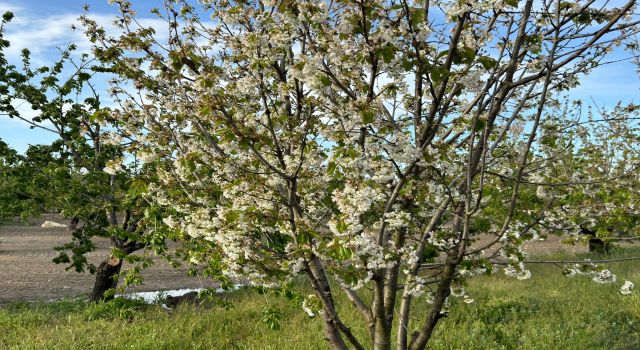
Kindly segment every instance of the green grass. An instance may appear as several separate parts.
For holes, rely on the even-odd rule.
[[[325,349],[320,319],[309,319],[297,305],[283,297],[261,295],[249,290],[239,290],[224,297],[235,305],[230,311],[221,306],[198,307],[184,304],[173,311],[129,301],[118,301],[104,305],[92,305],[82,301],[63,301],[52,303],[14,303],[0,308],[0,349],[293,349]],[[518,281],[499,274],[472,279],[466,290],[476,300],[471,305],[453,298],[449,316],[441,320],[429,349],[608,349],[640,349],[640,295],[638,291],[630,296],[621,296],[617,289],[626,279],[640,285],[640,271],[636,261],[609,264],[618,277],[618,283],[610,285],[594,284],[587,276],[563,277],[556,266],[535,266],[532,280]],[[358,315],[341,299],[340,304],[345,320],[362,340],[366,337],[365,328],[356,326]],[[267,304],[281,312],[280,330],[271,330],[263,320],[263,310]],[[640,249],[614,251],[613,256],[640,255]],[[412,316],[419,319],[425,316],[422,308]]]

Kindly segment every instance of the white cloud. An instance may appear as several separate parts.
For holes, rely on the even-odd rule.
[[[66,47],[69,43],[82,40],[82,33],[71,30],[71,26],[75,19],[72,15],[64,15],[60,16],[55,16],[39,19],[21,19],[8,25],[6,39],[11,42],[11,47],[6,51],[10,58],[17,58],[23,48],[27,48],[32,52],[34,59],[39,61],[43,59],[42,56],[52,52],[58,47],[62,48]]]
[[[6,2],[0,2],[0,12],[4,13],[5,12],[9,11],[14,12],[14,13],[22,10],[23,8],[14,4],[4,3]]]
[[[70,44],[76,44],[78,53],[89,52],[92,45],[86,37],[79,19],[82,14],[78,13],[55,14],[50,16],[30,16],[29,11],[19,7],[10,5],[0,2],[0,11],[12,10],[16,15],[11,23],[7,25],[5,39],[10,40],[11,46],[6,50],[9,60],[19,60],[22,49],[27,47],[31,52],[34,64],[49,64],[58,57],[60,49],[64,49]],[[168,36],[167,22],[157,18],[140,18],[139,23],[144,26],[152,26],[156,31],[156,37],[161,42],[165,41]],[[119,30],[113,24],[116,15],[104,13],[90,13],[89,17],[105,28],[107,33],[117,34]],[[78,28],[73,31],[72,27]]]

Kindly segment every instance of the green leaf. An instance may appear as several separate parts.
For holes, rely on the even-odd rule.
[[[484,119],[478,119],[475,121],[474,130],[476,132],[483,130],[486,125],[486,120]]]
[[[477,52],[473,49],[468,47],[463,47],[463,48],[456,50],[453,62],[456,64],[469,64],[473,62],[475,58]]]
[[[394,46],[390,45],[387,45],[377,50],[376,56],[381,57],[384,62],[388,64],[389,63],[394,59],[396,50]]]
[[[128,190],[128,194],[133,197],[136,197],[146,192],[147,190],[148,184],[147,182],[140,179],[136,179],[131,182],[131,184]]]
[[[489,70],[497,66],[497,61],[494,59],[490,57],[486,56],[482,56],[478,58],[478,60],[483,67],[484,68],[487,70]]]
[[[336,228],[340,234],[346,231],[348,227],[345,221],[341,220],[338,220],[337,224],[336,222]]]
[[[227,211],[224,216],[226,220],[230,223],[234,223],[239,219],[240,215],[235,211]]]
[[[330,86],[332,82],[330,78],[326,75],[321,75],[319,78],[319,80],[323,86]]]
[[[401,64],[403,69],[406,71],[411,71],[413,68],[415,64],[413,60],[405,58],[406,59],[403,59]]]
[[[268,328],[272,330],[276,330],[280,329],[280,321],[282,318],[282,313],[276,309],[272,307],[265,307],[262,311],[262,321],[267,324]]]
[[[433,67],[430,72],[430,76],[432,81],[437,84],[443,81],[448,77],[449,73],[446,68],[442,67]]]
[[[332,161],[333,162],[329,162],[327,166],[327,172],[328,174],[332,174],[336,171],[337,167],[337,165],[336,163]]]
[[[362,121],[365,124],[372,124],[375,118],[375,113],[372,111],[368,109],[366,109],[361,113]]]
[[[412,22],[418,25],[423,21],[424,16],[424,12],[422,9],[418,8],[411,8],[410,10],[411,18]]]
[[[339,246],[338,253],[338,258],[344,260],[350,259],[353,255],[353,253],[352,249],[343,246]]]

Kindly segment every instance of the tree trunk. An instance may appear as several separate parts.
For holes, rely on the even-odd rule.
[[[391,334],[398,290],[398,281],[399,275],[400,261],[392,267],[387,269],[385,273],[383,290],[382,294],[383,308],[382,312],[376,310],[384,319],[376,318],[374,333],[374,350],[391,350]],[[406,228],[394,233],[393,241],[396,247],[400,247],[404,245],[404,238],[406,234]],[[405,203],[403,207],[408,207]]]
[[[378,277],[374,279],[373,294],[373,298],[372,313],[374,320],[373,349],[376,350],[391,350],[390,337],[390,327],[388,327],[387,316],[385,313],[384,296],[384,278]]]
[[[608,242],[596,237],[594,237],[589,239],[588,245],[589,249],[589,252],[604,253],[608,253],[609,248],[608,243]]]
[[[412,280],[418,275],[420,265],[424,260],[425,243],[436,226],[441,220],[446,210],[449,206],[452,200],[452,197],[446,197],[440,204],[436,212],[432,217],[428,225],[423,232],[420,240],[421,242],[415,255],[420,258],[411,265],[409,275],[405,278],[403,294],[398,317],[397,339],[396,342],[398,350],[406,350],[408,347],[408,339],[409,319],[413,297],[410,292]]]
[[[79,225],[79,218],[75,217],[74,216],[70,222],[68,229],[70,231],[75,231],[77,228],[78,223]]]
[[[434,296],[434,301],[420,332],[413,334],[409,347],[410,350],[421,350],[425,348],[432,335],[438,320],[444,316],[441,313],[445,302],[450,293],[450,288],[457,263],[453,262],[450,259],[445,265],[442,274],[442,279]]]
[[[110,289],[117,288],[118,280],[117,276],[121,269],[123,260],[110,255],[107,259],[100,264],[96,272],[96,277],[94,287],[89,299],[93,302],[107,301],[113,299],[113,296],[104,297],[104,293]]]
[[[376,318],[373,348],[375,350],[391,350],[391,330],[388,326],[386,320],[382,318]]]
[[[339,323],[333,302],[331,290],[324,271],[317,257],[313,257],[312,260],[307,262],[307,275],[318,297],[322,302],[324,309],[321,314],[323,320],[325,335],[325,339],[329,344],[332,349],[339,350],[347,350],[348,348],[340,332]]]

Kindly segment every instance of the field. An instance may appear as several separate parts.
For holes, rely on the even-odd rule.
[[[3,266],[0,287],[5,303],[0,309],[0,349],[324,349],[320,320],[308,318],[295,303],[275,295],[261,295],[252,290],[244,289],[221,296],[224,300],[232,303],[234,307],[181,305],[176,310],[168,310],[156,305],[146,306],[133,302],[118,301],[103,305],[91,305],[79,299],[65,299],[54,302],[42,302],[48,298],[82,294],[91,284],[91,276],[67,272],[61,267],[39,265],[51,254],[49,246],[65,235],[64,230],[46,230],[36,227],[26,227],[22,231],[2,229],[0,258]],[[559,267],[552,265],[534,266],[531,281],[519,281],[505,277],[502,273],[473,279],[467,287],[468,293],[476,301],[470,305],[453,298],[449,317],[443,318],[429,349],[640,349],[640,298],[636,292],[630,296],[621,296],[617,289],[625,279],[639,284],[640,272],[635,261],[610,263],[610,268],[618,277],[618,283],[609,285],[595,284],[586,276],[562,277]],[[144,290],[199,286],[199,282],[158,265],[148,272]],[[266,305],[277,311],[280,329],[271,329],[263,318]],[[583,247],[576,247],[567,251],[554,253],[548,257],[559,258],[573,256],[598,258],[582,252]],[[632,247],[614,249],[610,257],[640,255],[640,249]],[[348,325],[357,325],[355,312],[342,300]],[[549,250],[553,247],[560,248],[557,243],[541,242],[545,246],[529,247],[534,251]],[[365,329],[355,327],[358,335],[365,337]],[[20,302],[19,300],[42,300],[38,302]],[[423,318],[419,310],[413,317]],[[106,251],[97,251],[95,257]]]
[[[76,273],[72,271],[65,271],[65,266],[55,264],[51,261],[56,255],[53,247],[69,242],[71,237],[66,228],[45,228],[39,227],[43,220],[52,218],[31,219],[29,225],[19,224],[0,226],[0,264],[1,268],[0,289],[0,305],[15,301],[47,301],[64,297],[69,298],[87,295],[93,285],[94,277],[87,273]],[[144,272],[144,285],[131,287],[128,291],[152,291],[185,288],[214,287],[212,282],[188,276],[184,268],[173,269],[163,260],[155,259],[155,264]],[[553,252],[562,252],[566,254],[584,253],[587,249],[583,246],[570,246],[559,244],[557,237],[551,237],[547,240],[528,244],[527,250],[534,254]],[[95,242],[97,249],[86,256],[97,266],[109,253],[109,240],[97,238]],[[60,217],[52,217],[57,221],[64,222]]]
[[[64,297],[70,298],[88,294],[93,286],[94,276],[87,273],[77,273],[73,271],[65,271],[65,266],[55,264],[51,261],[56,255],[54,247],[69,242],[71,237],[66,228],[40,228],[41,220],[31,220],[31,225],[15,224],[0,227],[0,305],[12,301],[31,301],[35,300],[44,301]],[[214,285],[207,281],[187,276],[186,269],[172,269],[164,260],[156,259],[156,263],[144,273],[145,285],[130,288],[130,291],[150,291],[181,288],[194,288]],[[97,249],[87,255],[88,259],[97,266],[104,259],[109,255],[110,248],[108,239],[95,239]],[[54,218],[58,221],[65,222],[58,218]]]

